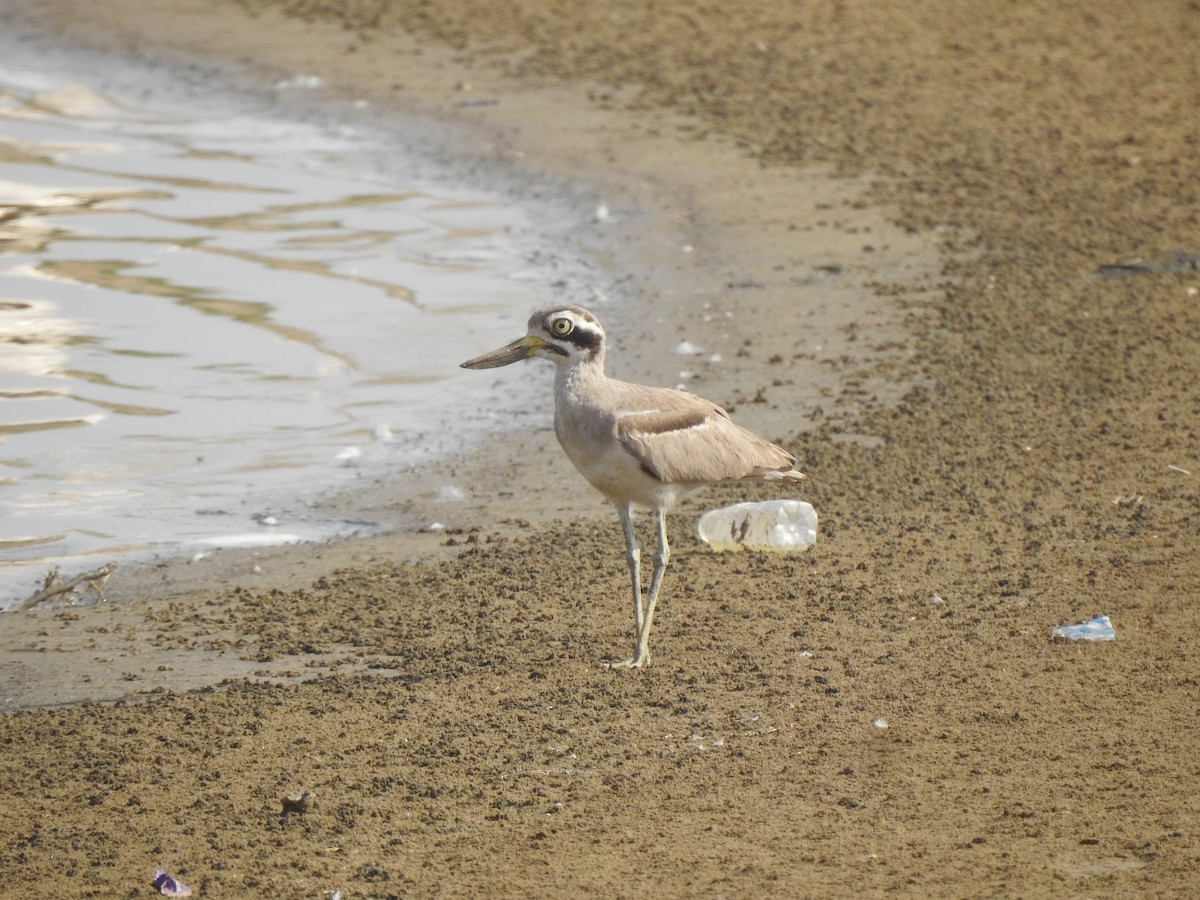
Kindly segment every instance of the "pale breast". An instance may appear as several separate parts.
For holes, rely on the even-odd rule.
[[[630,502],[653,508],[670,508],[687,487],[666,483],[650,473],[642,464],[619,440],[616,415],[610,412],[576,406],[561,406],[556,410],[555,431],[563,450],[576,468],[592,486],[614,502]]]

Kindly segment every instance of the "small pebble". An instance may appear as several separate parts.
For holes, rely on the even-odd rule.
[[[293,792],[284,797],[282,801],[282,810],[284,814],[304,814],[308,812],[313,808],[315,800],[315,795],[311,792],[306,791],[304,792]]]

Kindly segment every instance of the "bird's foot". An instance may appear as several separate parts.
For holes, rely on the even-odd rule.
[[[605,662],[604,666],[611,669],[617,669],[640,668],[648,666],[650,662],[650,656],[648,652],[638,654],[626,660]]]

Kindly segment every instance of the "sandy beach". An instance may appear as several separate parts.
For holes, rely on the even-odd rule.
[[[634,382],[675,384],[682,364],[669,350],[686,337],[721,357],[689,385],[798,457],[810,480],[796,493],[819,510],[822,536],[807,555],[713,554],[693,536],[703,509],[779,493],[760,484],[705,489],[671,516],[673,551],[648,669],[615,673],[600,663],[631,649],[627,578],[617,517],[567,463],[548,428],[501,433],[484,448],[328,504],[394,527],[383,537],[268,552],[224,551],[200,567],[183,560],[114,574],[104,603],[47,607],[0,617],[1,883],[14,896],[149,896],[161,867],[204,896],[877,896],[1183,897],[1200,892],[1200,772],[1194,741],[1200,707],[1200,440],[1200,63],[1196,4],[1024,3],[992,8],[767,1],[735,14],[720,5],[382,0],[111,0],[50,0],[21,15],[64,40],[246,85],[317,74],[327,105],[364,100],[373,116],[422,123],[447,164],[523,198],[570,190],[581,209],[604,202],[612,222],[569,238],[604,271],[628,276],[601,314],[613,339],[609,371]],[[1116,642],[1054,641],[1053,626],[1107,614]],[[530,373],[480,374],[481,397]],[[430,486],[464,485],[468,500],[449,507]]]

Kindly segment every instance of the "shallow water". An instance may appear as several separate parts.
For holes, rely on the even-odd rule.
[[[127,552],[186,551],[209,544],[323,538],[363,526],[307,516],[304,501],[354,479],[365,467],[405,466],[462,442],[463,416],[449,414],[479,387],[455,363],[508,338],[560,272],[539,253],[530,214],[501,195],[409,174],[397,148],[378,146],[387,135],[272,113],[265,105],[209,96],[182,103],[161,88],[135,100],[7,52],[0,65],[0,609],[28,595],[51,566],[83,570]],[[386,172],[363,163],[372,145],[389,160]],[[276,86],[280,93],[306,89],[299,80]]]

